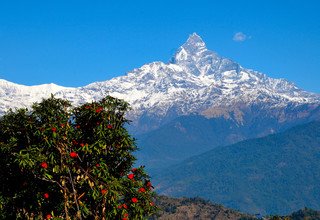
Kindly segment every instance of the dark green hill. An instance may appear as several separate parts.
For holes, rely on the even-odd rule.
[[[201,197],[242,211],[251,213],[276,214],[286,214],[304,207],[309,207],[315,209],[320,209],[320,122],[313,122],[292,128],[282,133],[267,136],[263,138],[253,139],[244,141],[228,146],[222,147],[218,147],[201,155],[190,158],[181,163],[162,170],[154,178],[158,192],[164,194],[174,196]]]
[[[149,218],[149,220],[215,220],[256,220],[260,219],[271,220],[320,220],[320,212],[309,208],[305,208],[294,212],[286,216],[272,215],[274,216],[262,216],[258,214],[254,215],[245,214],[235,210],[225,207],[221,205],[210,202],[200,198],[175,198],[164,196],[158,196],[156,202],[157,205],[160,210],[156,216]]]
[[[308,208],[305,208],[298,211],[294,212],[288,216],[290,220],[319,220],[320,218],[320,211],[313,210]]]
[[[202,220],[228,220],[247,219],[247,220],[251,219],[255,219],[253,216],[246,214],[224,207],[220,205],[209,202],[199,198],[174,198],[163,196],[159,196],[156,203],[160,210],[157,216],[149,219],[152,220],[191,220],[195,219]]]

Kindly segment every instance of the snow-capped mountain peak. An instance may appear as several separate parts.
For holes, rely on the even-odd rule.
[[[239,65],[229,59],[224,58],[220,56],[215,52],[207,49],[206,45],[200,36],[194,33],[189,36],[188,40],[179,48],[174,56],[171,60],[171,63],[176,64],[182,67],[186,71],[198,76],[210,75],[217,80],[221,77],[221,73],[227,71],[233,70],[238,71]]]
[[[184,50],[192,55],[195,55],[197,53],[202,52],[207,50],[205,42],[204,42],[200,36],[195,33],[192,33],[187,40],[181,47],[181,49],[183,48]]]
[[[129,72],[124,76],[120,76],[104,82],[96,82],[80,88],[66,88],[51,84],[36,86],[23,86],[0,80],[0,115],[10,108],[30,106],[32,102],[39,101],[52,93],[59,97],[68,99],[77,105],[81,103],[100,99],[107,94],[129,101],[133,109],[130,115],[132,120],[137,121],[148,116],[153,115],[159,121],[181,115],[200,114],[210,117],[216,117],[225,116],[238,102],[243,107],[255,104],[264,105],[268,108],[273,108],[281,106],[296,106],[304,104],[320,104],[320,95],[309,93],[298,88],[294,84],[282,79],[274,79],[256,71],[250,70],[242,67],[234,61],[220,56],[216,53],[207,49],[205,42],[194,32],[188,39],[177,51],[170,63],[156,62],[146,64]],[[236,120],[243,121],[242,113],[240,115]]]

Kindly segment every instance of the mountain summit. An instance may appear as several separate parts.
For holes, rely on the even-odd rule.
[[[200,76],[211,75],[215,74],[219,75],[220,72],[231,70],[239,70],[239,65],[231,60],[227,59],[221,57],[216,53],[207,49],[206,45],[200,36],[194,33],[189,36],[188,40],[179,48],[175,55],[172,59],[171,63],[181,66],[185,71],[191,72],[195,75]]]
[[[67,98],[76,104],[102,98],[108,93],[116,97],[121,98],[129,102],[133,108],[129,115],[133,122],[133,126],[137,128],[137,132],[141,133],[155,129],[177,117],[191,114],[202,115],[208,118],[222,118],[236,122],[237,126],[251,123],[247,116],[247,112],[260,107],[265,111],[270,110],[275,121],[288,122],[296,119],[296,110],[300,108],[312,110],[316,110],[320,102],[320,95],[307,92],[300,89],[293,84],[283,79],[274,79],[256,71],[250,70],[242,67],[234,61],[220,56],[216,53],[207,49],[205,43],[198,34],[192,33],[188,39],[177,51],[170,63],[155,62],[144,65],[127,73],[127,75],[114,78],[108,81],[96,82],[80,88],[66,88],[49,85],[45,87],[45,94],[36,93],[38,86],[30,87],[7,83],[0,83],[0,101],[2,113],[11,108],[29,106],[33,101],[38,101],[52,93],[58,97]],[[299,118],[312,117],[307,113],[299,114]],[[291,109],[295,111],[287,111]]]
[[[189,36],[188,40],[181,46],[177,54],[182,54],[181,51],[182,51],[192,56],[196,55],[198,53],[202,52],[207,51],[206,45],[205,43],[200,36],[195,33],[193,33],[193,34]],[[183,57],[181,57],[180,56],[181,60],[183,60]],[[178,59],[179,57],[178,55],[178,57],[176,56]]]
[[[191,34],[186,42],[183,46],[184,47],[188,46],[187,45],[191,46],[195,48],[195,47],[202,48],[200,47],[205,47],[205,43],[202,39],[197,33],[192,33],[194,34]]]
[[[179,47],[170,62],[154,62],[146,64],[129,72],[125,75],[101,82],[95,82],[86,86],[77,88],[66,88],[51,84],[36,86],[24,86],[0,80],[0,115],[10,108],[27,107],[33,103],[54,94],[56,97],[68,99],[75,105],[100,99],[108,95],[123,99],[131,104],[132,109],[127,116],[132,122],[129,126],[130,131],[137,139],[140,150],[137,155],[138,162],[147,166],[151,176],[167,166],[178,163],[190,157],[213,149],[218,146],[224,146],[246,139],[259,137],[278,132],[296,125],[320,119],[320,95],[305,91],[284,79],[273,79],[262,73],[242,67],[241,65],[208,49],[201,37],[193,33],[183,45]],[[222,182],[222,188],[228,186]],[[225,167],[225,160],[221,164]],[[182,188],[177,188],[177,193]],[[189,177],[188,181],[193,181]],[[265,159],[269,162],[270,158]]]

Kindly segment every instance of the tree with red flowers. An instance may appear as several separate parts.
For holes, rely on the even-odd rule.
[[[100,101],[84,104],[78,107],[72,107],[70,102],[52,97],[39,103],[35,103],[30,111],[26,109],[11,110],[0,119],[0,214],[1,219],[140,219],[152,215],[156,211],[152,189],[152,185],[143,167],[132,168],[135,158],[132,153],[137,149],[134,140],[129,134],[125,127],[127,121],[125,114],[129,107],[127,103],[121,100],[108,96]]]

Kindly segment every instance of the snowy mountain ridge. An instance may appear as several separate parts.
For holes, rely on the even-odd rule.
[[[14,84],[4,80],[0,80],[0,101],[2,114],[10,108],[23,107],[28,107],[34,102],[53,94],[57,97],[65,98],[77,105],[81,103],[100,99],[108,94],[128,101],[133,108],[130,116],[134,121],[145,115],[150,115],[162,118],[172,116],[195,114],[200,114],[211,117],[225,116],[225,112],[217,111],[215,109],[226,109],[239,103],[249,105],[260,103],[267,103],[269,108],[277,108],[289,105],[313,104],[318,105],[320,101],[320,95],[307,92],[300,89],[293,84],[283,79],[274,79],[256,71],[246,69],[229,59],[221,57],[216,53],[208,50],[201,37],[194,33],[188,39],[178,50],[169,63],[157,62],[146,64],[129,72],[124,76],[120,76],[104,82],[95,82],[86,86],[77,88],[68,88],[50,84],[35,86],[26,86]]]

